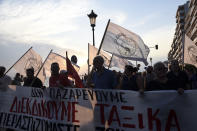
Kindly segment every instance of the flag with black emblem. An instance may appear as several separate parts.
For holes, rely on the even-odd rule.
[[[147,62],[147,58],[150,51],[148,47],[149,46],[146,46],[140,36],[122,27],[111,22],[110,22],[107,28],[104,38],[101,48],[102,49],[121,58],[130,60],[141,61],[146,65],[148,64]]]

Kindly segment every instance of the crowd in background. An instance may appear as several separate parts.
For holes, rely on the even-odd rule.
[[[193,65],[185,64],[187,65],[181,66],[180,66],[177,60],[173,60],[169,62],[169,66],[167,68],[163,62],[157,62],[153,67],[151,66],[146,67],[144,72],[138,72],[140,66],[134,67],[130,65],[126,65],[123,73],[119,72],[114,71],[116,70],[110,71],[103,66],[103,58],[99,56],[95,57],[93,64],[95,64],[94,65],[93,69],[89,76],[85,76],[84,78],[85,84],[86,82],[86,87],[91,87],[103,89],[113,89],[130,90],[144,92],[144,91],[165,90],[177,90],[180,94],[184,92],[184,90],[191,89],[197,89],[197,68]]]
[[[93,63],[93,67],[89,75],[85,75],[82,79],[85,88],[106,89],[113,89],[130,90],[144,92],[142,91],[165,90],[176,90],[180,93],[184,93],[184,90],[191,89],[197,89],[197,70],[195,66],[187,64],[181,67],[177,60],[170,61],[168,68],[161,62],[157,62],[153,67],[151,66],[146,67],[144,72],[139,72],[139,64],[136,68],[130,65],[126,65],[123,73],[108,69],[103,66],[105,60],[100,56],[95,56]],[[42,82],[39,78],[34,76],[34,69],[30,68],[26,69],[26,76],[24,77],[17,72],[13,80],[8,76],[4,75],[6,68],[2,66],[0,68],[0,89],[5,90],[4,88],[8,85],[28,86],[40,88],[46,88]],[[56,62],[51,64],[51,76],[49,79],[49,87],[58,87],[62,88],[67,87],[76,87],[74,80],[69,79],[67,70],[60,70],[58,62]]]
[[[105,60],[100,56],[96,56],[93,61],[93,67],[89,75],[85,75],[82,79],[85,88],[104,89],[115,89],[128,90],[139,91],[140,95],[144,93],[144,91],[167,90],[177,90],[178,94],[183,94],[184,90],[193,89],[197,89],[197,69],[195,66],[187,64],[184,66],[180,66],[177,60],[170,61],[169,65],[170,66],[166,67],[163,62],[157,62],[153,67],[151,66],[146,67],[144,72],[138,72],[139,68],[139,64],[136,68],[130,65],[126,65],[123,73],[109,70],[103,66]],[[5,74],[6,68],[0,65],[0,90],[5,91],[8,87],[8,85],[13,85],[30,87],[41,88],[46,88],[40,79],[34,76],[34,69],[30,68],[26,69],[26,76],[24,77],[17,72],[13,80],[9,76]],[[51,64],[51,75],[49,79],[49,87],[51,88],[56,87],[60,88],[73,87],[77,87],[72,79],[70,80],[68,75],[68,71],[64,70],[60,70],[58,62],[56,62]],[[1,131],[13,131],[12,129],[8,129],[0,128]]]

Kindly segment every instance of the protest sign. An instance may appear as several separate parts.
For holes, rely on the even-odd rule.
[[[197,103],[196,99],[197,95],[197,91],[194,90],[190,91],[186,91],[183,95],[179,95],[176,91],[153,91],[147,92],[143,95],[141,95],[137,92],[133,91],[115,90],[97,90],[81,88],[64,88],[66,89],[52,88],[43,89],[27,87],[11,86],[5,91],[0,91],[0,127],[28,131],[74,131],[131,131],[129,130],[138,131],[194,131],[197,127],[195,120],[197,116],[196,109],[197,111]]]

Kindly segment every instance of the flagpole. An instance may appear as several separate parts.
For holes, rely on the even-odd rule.
[[[110,19],[109,19],[104,33],[100,46],[98,51],[97,54],[98,56],[100,53],[100,52],[104,39],[105,36],[110,22]]]
[[[35,77],[36,79],[38,75],[43,67],[45,63],[52,51],[52,49],[51,49],[45,60],[42,65],[38,71],[31,84],[31,87],[35,81]]]
[[[66,59],[68,56],[68,54],[66,50]]]
[[[182,64],[184,67],[184,55],[185,51],[184,53],[185,47],[185,33],[183,33],[184,38],[183,36],[182,39],[182,46],[183,50],[182,57]]]
[[[110,62],[108,68],[109,69],[111,65],[112,59],[114,54],[112,54],[112,56],[110,60]]]
[[[66,59],[69,59],[68,56],[68,52],[66,50]],[[69,72],[67,66],[67,60],[66,60],[66,64],[67,72]],[[73,82],[73,78],[71,78],[72,80]]]
[[[89,74],[90,69],[89,58],[89,54],[90,56],[89,51],[89,42],[88,45],[88,76]]]
[[[18,62],[18,61],[22,60],[21,59],[27,52],[33,48],[34,47],[30,47],[18,60],[6,71],[4,75],[6,75]]]

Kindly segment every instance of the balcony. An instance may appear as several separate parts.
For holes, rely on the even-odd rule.
[[[196,30],[197,32],[197,24],[193,29],[191,33],[192,36],[197,33]]]
[[[197,0],[194,0],[193,4],[196,5],[197,5]]]
[[[187,21],[187,22],[184,27],[184,28],[186,31],[189,30],[190,26],[191,25],[189,21]]]
[[[193,5],[190,9],[190,16],[194,16],[195,7],[197,7]]]
[[[189,2],[189,7],[190,9],[193,5],[193,4],[192,0]]]
[[[197,17],[195,16],[193,16],[191,21],[191,25],[194,24],[194,20],[195,21]]]
[[[197,17],[193,17],[191,23],[191,31],[194,27],[195,28]]]
[[[195,9],[194,17],[195,15],[197,18],[197,9]]]
[[[193,41],[195,42],[193,43],[197,43],[197,37],[195,37]]]

